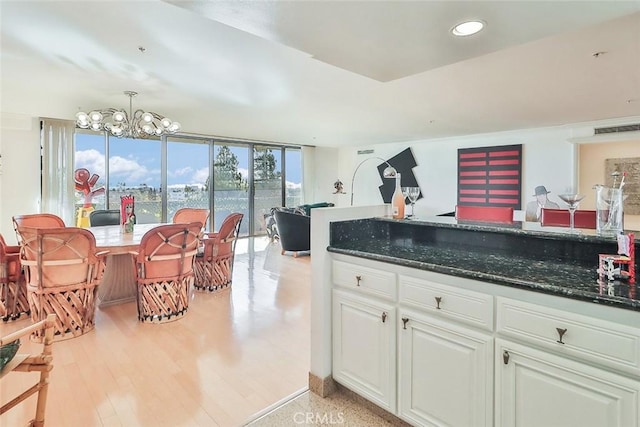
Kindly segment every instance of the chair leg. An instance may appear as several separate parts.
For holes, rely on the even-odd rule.
[[[285,250],[281,250],[281,255],[284,255],[286,251]]]
[[[298,252],[294,252],[293,255],[294,258],[297,258],[298,256]]]

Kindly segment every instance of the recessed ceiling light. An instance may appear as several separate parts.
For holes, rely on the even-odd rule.
[[[459,24],[452,28],[451,32],[457,36],[467,36],[475,34],[482,30],[486,24],[483,21],[475,20],[473,21],[467,21]]]

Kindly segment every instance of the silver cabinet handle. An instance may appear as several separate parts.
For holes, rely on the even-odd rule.
[[[557,332],[558,332],[559,338],[556,342],[561,344],[565,344],[565,342],[563,342],[563,337],[564,335],[567,331],[567,329],[556,328]]]

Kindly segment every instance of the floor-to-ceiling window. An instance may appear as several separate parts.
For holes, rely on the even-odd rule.
[[[168,137],[167,142],[166,192],[167,196],[166,215],[167,221],[171,220],[177,210],[184,207],[210,209],[211,204],[209,195],[210,175],[210,144],[205,140],[199,140]],[[210,230],[210,224],[205,227]]]
[[[134,195],[136,222],[141,224],[162,222],[162,200],[160,196],[161,184],[161,141],[157,140],[117,138],[109,138],[108,143],[109,164],[108,169],[108,192],[109,208],[118,209],[121,202],[121,196]]]
[[[218,229],[225,217],[233,212],[239,212],[245,215],[244,219],[241,224],[240,235],[250,235],[249,222],[249,164],[248,160],[249,146],[229,142],[214,142],[213,178],[212,182],[214,197],[213,215],[214,219],[214,229]]]
[[[253,148],[253,192],[254,234],[264,234],[266,227],[264,215],[269,213],[271,207],[284,205],[283,194],[283,177],[281,165],[282,163],[282,149],[277,147],[255,145]]]
[[[121,195],[134,194],[137,223],[169,222],[178,208],[185,207],[209,208],[212,213],[208,229],[217,230],[225,217],[233,211],[246,214],[240,232],[243,236],[265,234],[264,215],[277,206],[295,206],[302,203],[302,161],[300,148],[244,142],[216,140],[204,137],[168,137],[160,139],[121,139],[98,133],[77,130],[75,141],[75,169],[86,169],[90,180],[95,174],[91,189],[106,188],[104,193],[99,192],[91,201],[92,209],[119,209]],[[82,207],[87,196],[79,189],[76,193],[76,208]]]

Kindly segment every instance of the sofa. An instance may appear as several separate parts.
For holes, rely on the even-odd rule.
[[[265,214],[265,220],[267,235],[272,241],[279,240],[282,247],[282,253],[289,252],[293,252],[295,257],[300,252],[310,251],[310,213],[313,208],[322,207],[333,207],[334,203],[320,202],[322,203],[307,204],[291,208],[287,207],[275,207],[270,210],[269,214]]]

